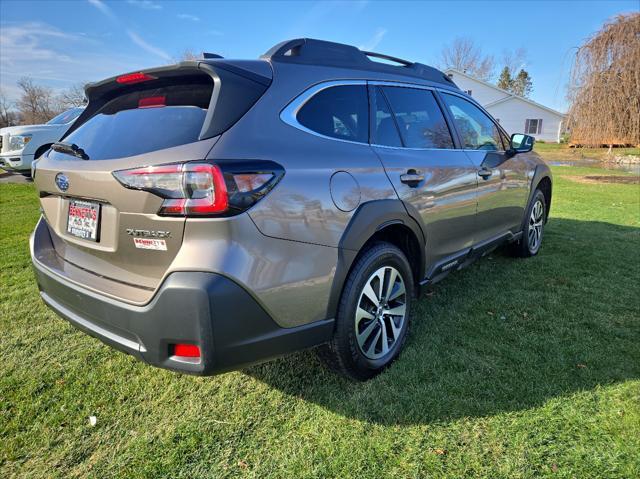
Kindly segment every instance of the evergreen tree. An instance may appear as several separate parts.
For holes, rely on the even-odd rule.
[[[514,94],[525,97],[528,97],[533,90],[532,81],[528,73],[523,69],[521,69],[516,77],[513,81],[511,90]]]
[[[511,91],[513,80],[509,69],[506,65],[502,71],[499,78],[497,85],[500,88],[504,90]]]

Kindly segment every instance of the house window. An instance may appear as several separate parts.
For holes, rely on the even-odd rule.
[[[542,119],[526,119],[525,122],[525,134],[532,135],[536,134],[540,134],[542,130]]]
[[[472,90],[465,90],[465,93],[470,96],[472,96]]]

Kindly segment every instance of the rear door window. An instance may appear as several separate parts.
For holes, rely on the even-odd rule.
[[[405,147],[414,148],[437,149],[454,149],[452,137],[442,112],[432,92],[428,90],[399,87],[382,87],[384,94],[388,100],[395,117]]]
[[[83,149],[91,160],[102,160],[119,158],[142,154],[198,141],[204,122],[212,93],[213,83],[209,81],[195,84],[181,84],[152,89],[138,90],[119,96],[106,103],[100,110],[63,140],[65,142],[74,143]]]
[[[297,120],[301,125],[318,134],[333,138],[364,143],[368,143],[368,98],[366,86],[362,85],[341,85],[327,88],[319,92],[306,102],[297,114]]]

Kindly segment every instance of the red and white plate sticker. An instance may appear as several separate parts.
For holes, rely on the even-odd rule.
[[[134,239],[134,243],[136,248],[145,249],[167,251],[166,241],[162,239],[135,238]]]

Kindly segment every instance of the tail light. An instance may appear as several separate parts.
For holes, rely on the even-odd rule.
[[[216,165],[199,163],[178,164],[146,167],[134,169],[117,171],[113,173],[116,179],[127,188],[148,191],[165,199],[158,214],[167,216],[206,215],[222,213],[228,209],[228,199],[226,187],[221,171]]]
[[[114,176],[125,188],[147,191],[164,199],[158,214],[164,216],[229,216],[245,211],[268,193],[284,174],[284,169],[275,163],[254,161],[252,162],[229,162],[223,167],[217,164],[193,162],[146,167],[112,172]]]

